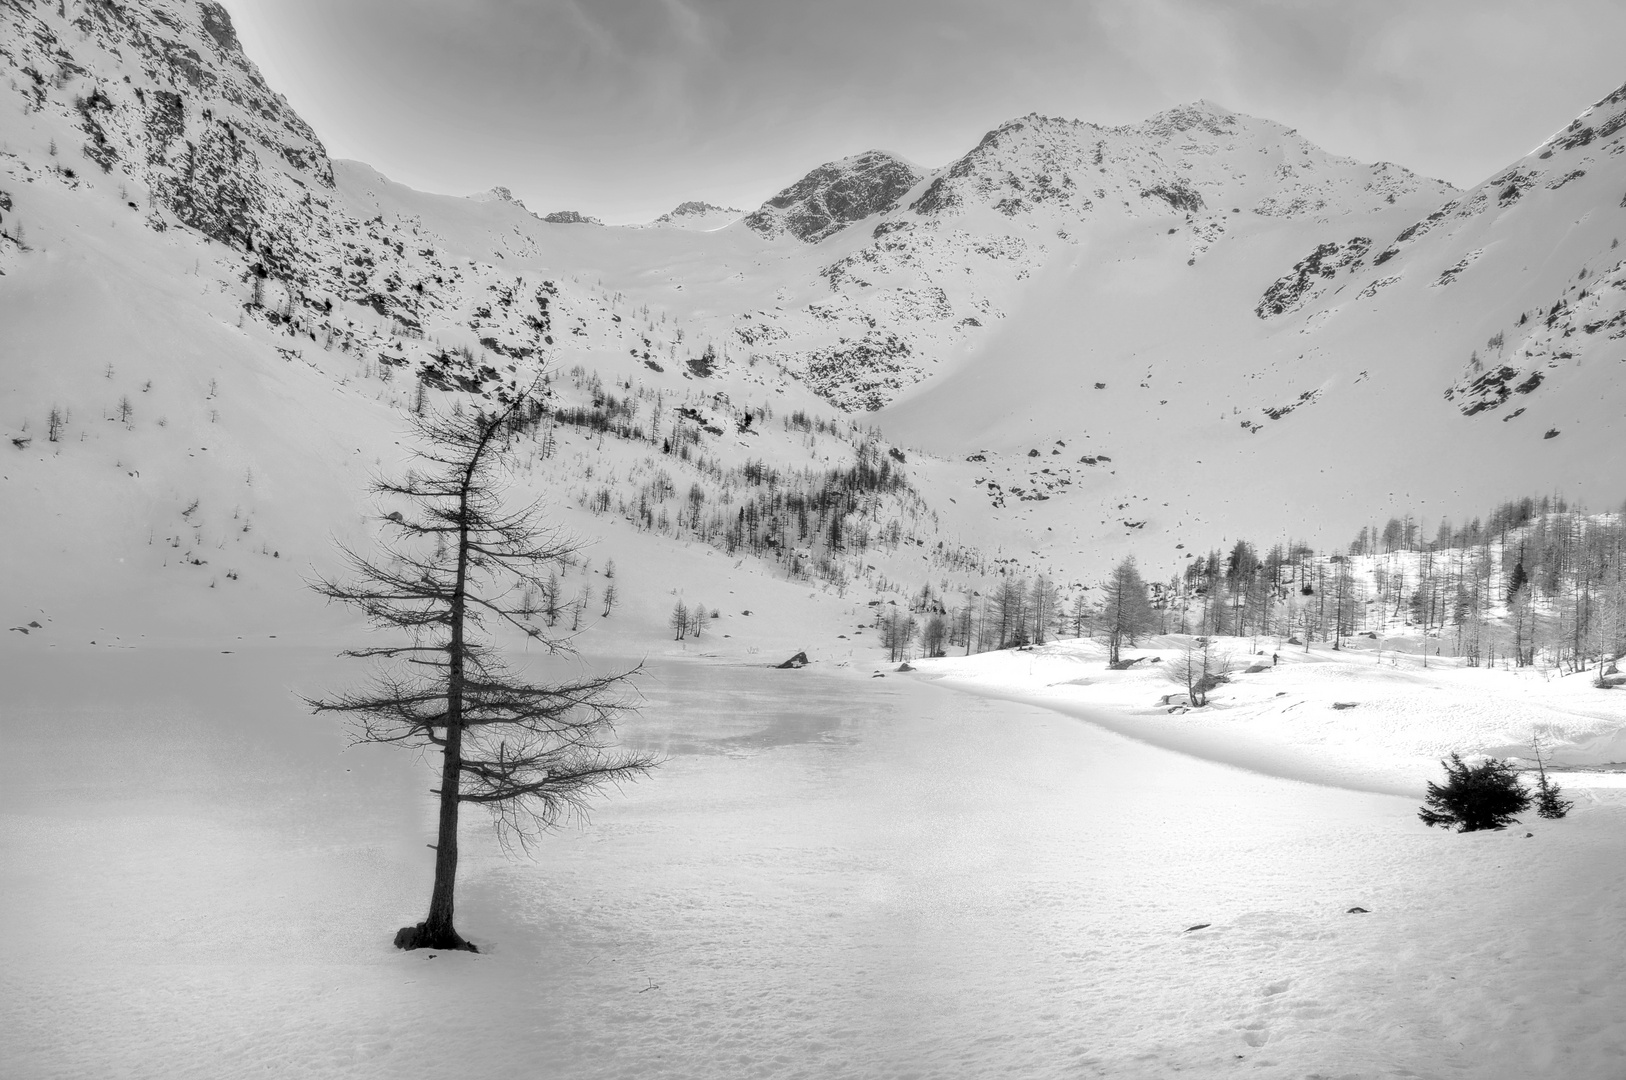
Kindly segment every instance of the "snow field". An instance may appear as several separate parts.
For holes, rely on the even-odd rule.
[[[651,664],[643,714],[622,724],[625,740],[666,754],[662,770],[602,802],[589,825],[544,838],[531,860],[503,856],[479,814],[468,815],[460,925],[485,950],[478,956],[394,952],[393,927],[416,919],[429,883],[430,771],[382,747],[341,751],[342,736],[291,698],[354,675],[305,649],[259,646],[229,656],[192,650],[7,650],[0,737],[20,781],[0,791],[0,892],[18,919],[0,946],[0,1020],[13,1076],[227,1077],[236,1075],[578,1077],[1222,1076],[1610,1076],[1623,1046],[1615,898],[1626,874],[1623,808],[1611,791],[1592,792],[1569,820],[1465,837],[1422,828],[1412,799],[1282,781],[1145,746],[1048,710],[947,692],[906,678],[776,671],[694,659]]]
[[[961,689],[1043,704],[1152,743],[1279,776],[1356,789],[1420,796],[1427,780],[1439,779],[1438,760],[1453,752],[1533,760],[1532,736],[1540,735],[1546,758],[1566,768],[1559,782],[1574,787],[1615,785],[1620,774],[1588,768],[1626,762],[1626,695],[1594,688],[1588,672],[1563,677],[1550,669],[1467,668],[1455,657],[1428,657],[1379,648],[1373,639],[1350,638],[1339,651],[1317,642],[1310,651],[1269,638],[1215,638],[1218,650],[1232,659],[1231,681],[1211,693],[1208,707],[1188,710],[1162,700],[1186,689],[1168,678],[1167,668],[1191,642],[1188,636],[1146,638],[1123,657],[1141,661],[1125,671],[1107,671],[1105,645],[1071,638],[1034,648],[911,662],[924,674]],[[1245,669],[1259,664],[1268,669],[1250,675]]]

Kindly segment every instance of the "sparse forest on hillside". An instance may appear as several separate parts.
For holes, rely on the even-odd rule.
[[[1321,641],[1337,646],[1350,636],[1414,639],[1421,654],[1460,657],[1470,666],[1544,664],[1574,671],[1626,651],[1626,516],[1619,512],[1591,514],[1551,495],[1504,502],[1483,518],[1456,525],[1444,520],[1430,533],[1413,517],[1390,518],[1384,526],[1363,528],[1344,552],[1318,555],[1303,543],[1274,544],[1264,552],[1247,540],[1193,559],[1184,573],[1155,588],[1162,630]]]
[[[1033,645],[1064,636],[1132,639],[1134,634],[1175,633],[1329,644],[1337,650],[1351,637],[1363,636],[1385,647],[1429,657],[1454,657],[1468,666],[1549,666],[1572,672],[1626,655],[1626,511],[1588,513],[1557,496],[1515,499],[1461,525],[1442,520],[1430,536],[1410,515],[1362,530],[1343,552],[1318,553],[1304,541],[1274,543],[1264,550],[1247,539],[1193,558],[1181,574],[1136,586],[1146,597],[1145,614],[1124,616],[1119,567],[1099,591],[1076,585],[1067,595],[1043,573],[1031,580],[997,558],[986,565],[990,573],[959,593],[920,588],[908,596],[907,610],[922,617],[943,615],[945,631],[921,652],[938,656],[943,647],[962,647],[967,653]],[[897,634],[878,613],[891,652]]]

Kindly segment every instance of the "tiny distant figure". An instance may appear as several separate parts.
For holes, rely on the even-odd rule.
[[[1275,667],[1279,662],[1279,653],[1272,653],[1272,666]]]

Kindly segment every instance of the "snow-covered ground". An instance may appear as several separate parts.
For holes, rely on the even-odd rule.
[[[1048,142],[1089,155],[1070,211],[978,205],[938,217],[899,206],[818,246],[730,227],[613,229],[542,222],[516,204],[414,193],[358,163],[334,163],[241,56],[218,6],[151,0],[118,5],[10,5],[0,51],[22,75],[0,87],[0,582],[0,911],[0,1077],[807,1076],[1619,1076],[1624,798],[1600,765],[1626,760],[1626,697],[1550,671],[1470,671],[1359,639],[1346,651],[1247,643],[1268,670],[1238,674],[1204,710],[1171,711],[1164,669],[1185,639],[1143,641],[1138,666],[1113,673],[1088,642],[935,661],[877,679],[874,613],[931,588],[967,599],[996,575],[1038,572],[1076,588],[1131,551],[1156,578],[1237,531],[1337,545],[1390,510],[1462,513],[1559,482],[1618,499],[1619,378],[1620,301],[1619,100],[1448,212],[1416,192],[1374,204],[1389,169],[1333,160],[1266,123],[1202,108],[1083,144],[1080,126],[1025,119],[989,142],[979,177],[1043,163]],[[357,678],[327,653],[357,643],[355,623],[301,586],[334,564],[331,538],[365,546],[380,520],[362,496],[370,477],[397,469],[418,375],[458,357],[510,371],[548,371],[561,407],[618,397],[640,439],[564,420],[523,448],[514,486],[585,543],[561,584],[583,612],[576,644],[599,657],[651,655],[645,709],[624,734],[670,759],[656,775],[607,801],[591,823],[510,858],[470,819],[460,909],[480,956],[395,952],[392,931],[424,914],[432,777],[409,756],[355,749],[297,699]],[[786,566],[631,520],[646,496],[658,521],[740,498],[728,470],[847,468],[864,433],[801,380],[813,364],[882,386],[881,439],[922,497],[876,499],[846,520],[841,578],[787,577]],[[1571,818],[1467,837],[1422,828],[1415,806],[1446,752],[1524,755],[1539,733],[1578,804]],[[1191,191],[1153,188],[1151,147],[1187,154],[1208,211],[1180,212]],[[674,641],[665,621],[677,601],[718,612],[701,639]],[[1303,290],[1279,318],[1255,308],[1274,281]],[[477,401],[468,389],[424,391],[432,409]],[[850,373],[823,347],[856,332]],[[1287,269],[1335,239],[1317,273]],[[1271,214],[1284,194],[1331,200]],[[766,669],[802,649],[812,669]]]
[[[0,1020],[7,1077],[807,1077],[1615,1076],[1626,1044],[1616,902],[1626,880],[1626,810],[1614,790],[1574,787],[1579,805],[1568,819],[1467,836],[1422,827],[1415,799],[1283,780],[1135,742],[1056,711],[853,670],[776,671],[735,662],[658,660],[643,681],[647,704],[622,732],[669,759],[654,776],[605,801],[588,826],[545,838],[530,859],[503,855],[478,817],[469,819],[459,921],[482,954],[397,953],[388,942],[395,927],[420,917],[429,878],[430,773],[409,756],[370,746],[344,751],[341,733],[294,698],[354,677],[339,660],[269,642],[233,650],[37,648],[14,639],[0,659],[8,692],[0,716],[9,780],[0,790],[0,887],[12,924],[0,941]],[[1337,697],[1344,689],[1301,660],[1269,677]],[[1014,687],[1017,664],[1074,664],[1058,651],[991,657]],[[1224,705],[1174,720],[1218,724]]]
[[[1271,638],[1215,638],[1215,652],[1231,667],[1230,681],[1213,691],[1205,708],[1185,708],[1186,688],[1170,679],[1170,668],[1195,639],[1173,635],[1144,639],[1121,655],[1137,662],[1125,670],[1107,670],[1105,645],[1085,639],[1066,639],[1033,648],[912,662],[920,672],[957,688],[1044,705],[1155,744],[1283,777],[1356,789],[1416,795],[1426,779],[1439,779],[1437,762],[1451,752],[1534,760],[1533,740],[1539,739],[1544,758],[1562,767],[1564,784],[1608,788],[1626,779],[1606,766],[1626,764],[1626,693],[1595,688],[1593,670],[1567,675],[1553,668],[1470,668],[1459,658],[1419,654],[1415,637],[1398,643],[1413,651],[1384,648],[1389,642],[1363,637],[1348,638],[1338,650],[1318,641],[1308,649]]]

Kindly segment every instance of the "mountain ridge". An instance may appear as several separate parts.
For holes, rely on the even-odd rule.
[[[1396,167],[1330,155],[1285,127],[1201,102],[1113,128],[1034,116],[1012,119],[937,171],[877,153],[863,169],[816,169],[790,186],[763,233],[743,220],[712,229],[548,224],[516,203],[413,192],[360,163],[335,161],[260,78],[212,7],[151,1],[59,20],[49,8],[0,7],[0,54],[22,76],[0,93],[0,309],[7,317],[5,419],[24,477],[46,478],[61,447],[40,434],[49,409],[68,409],[74,432],[125,473],[136,448],[170,446],[184,415],[199,433],[175,467],[143,453],[142,476],[193,477],[232,441],[233,497],[248,507],[301,481],[326,487],[309,501],[344,518],[339,490],[355,481],[333,454],[388,453],[390,422],[422,400],[493,402],[547,376],[557,409],[624,451],[615,484],[666,469],[717,499],[723,494],[682,450],[735,470],[766,450],[764,416],[799,417],[773,455],[852,453],[826,441],[835,412],[844,435],[871,427],[908,462],[922,559],[975,548],[1078,579],[1131,550],[1160,566],[1233,532],[1347,536],[1386,505],[1480,507],[1562,476],[1580,499],[1619,489],[1607,460],[1621,433],[1621,390],[1606,350],[1615,347],[1621,138],[1609,97],[1549,140],[1551,154],[1463,192]],[[107,356],[160,386],[119,385],[140,416],[176,420],[161,432],[109,421]],[[169,528],[153,507],[189,504],[186,479],[161,496],[132,483],[115,497],[136,530]],[[211,379],[265,411],[241,436],[210,433]],[[616,506],[585,450],[558,482],[580,506]],[[1453,206],[1377,263],[1408,229]],[[1281,280],[1281,312],[1257,310]],[[285,446],[284,428],[321,453]],[[138,295],[167,319],[130,307]]]

